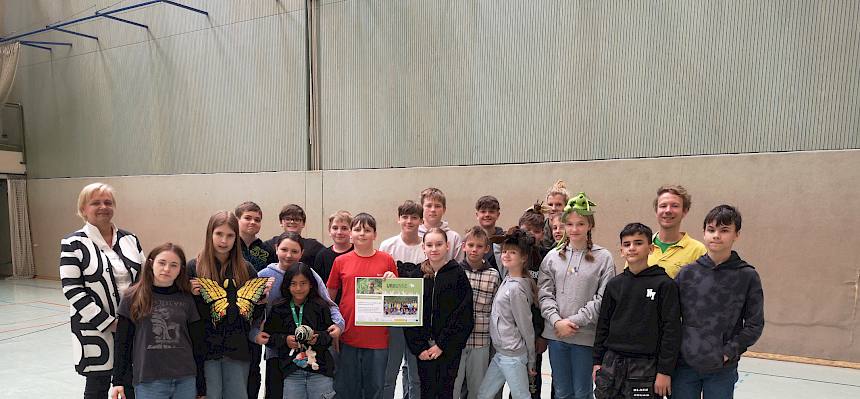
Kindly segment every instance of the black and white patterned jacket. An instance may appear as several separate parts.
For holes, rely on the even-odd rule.
[[[78,373],[85,376],[102,375],[110,375],[113,365],[113,334],[108,329],[115,319],[117,310],[121,297],[113,269],[104,251],[110,249],[96,227],[88,223],[82,228],[61,239],[60,274],[64,294],[70,304],[71,330],[76,339],[74,344],[75,368]],[[137,276],[145,259],[138,238],[131,233],[114,227],[113,251],[117,254],[130,274],[132,282],[137,281]]]

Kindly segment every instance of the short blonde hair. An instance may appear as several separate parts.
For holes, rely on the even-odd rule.
[[[83,188],[78,197],[78,201],[77,216],[87,222],[85,215],[83,214],[83,210],[87,203],[97,194],[105,192],[109,194],[115,206],[117,201],[116,201],[113,187],[104,183],[96,182],[88,185]]]
[[[345,210],[340,210],[329,216],[328,221],[328,227],[330,228],[336,222],[341,222],[350,227],[352,221],[352,217],[351,213]]]

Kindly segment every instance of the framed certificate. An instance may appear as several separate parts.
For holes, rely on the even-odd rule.
[[[386,279],[370,277],[355,277],[355,326],[382,326],[407,327],[422,326],[423,294],[423,278],[390,278]]]

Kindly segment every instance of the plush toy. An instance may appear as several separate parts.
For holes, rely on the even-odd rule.
[[[293,361],[295,363],[300,367],[304,368],[309,365],[314,370],[318,370],[319,366],[316,360],[316,353],[312,348],[310,342],[313,338],[314,330],[306,325],[300,325],[295,332],[295,338],[299,346],[300,352]]]

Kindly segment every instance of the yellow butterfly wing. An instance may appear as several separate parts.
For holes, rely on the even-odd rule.
[[[201,294],[205,303],[210,304],[210,311],[213,322],[217,323],[226,316],[226,312],[228,305],[226,290],[213,280],[204,278],[197,278],[201,285]]]
[[[249,320],[252,316],[255,304],[259,301],[262,296],[269,278],[255,278],[247,281],[237,292],[237,306],[241,315]]]

